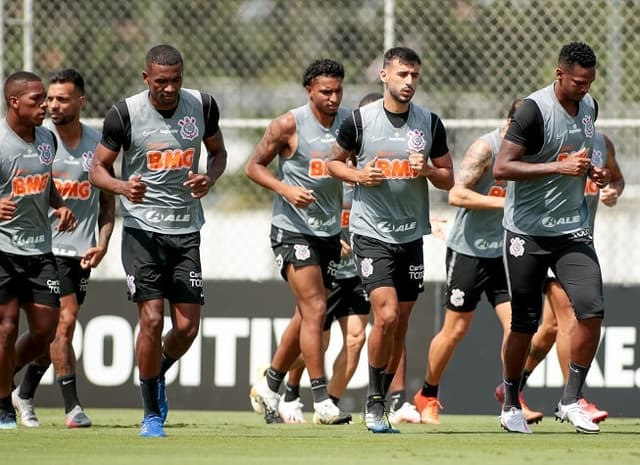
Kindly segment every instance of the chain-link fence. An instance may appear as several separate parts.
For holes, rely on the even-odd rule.
[[[241,168],[263,131],[255,118],[269,119],[306,100],[301,84],[301,73],[308,63],[317,57],[331,57],[344,63],[347,72],[344,103],[352,107],[366,91],[381,90],[378,75],[382,53],[388,44],[405,44],[419,51],[423,60],[421,84],[415,100],[444,117],[453,155],[459,161],[467,145],[501,118],[513,97],[525,95],[553,80],[557,55],[562,45],[577,39],[591,44],[599,57],[598,77],[591,90],[600,103],[600,125],[616,143],[619,159],[628,182],[627,191],[616,209],[601,208],[602,238],[597,237],[607,280],[615,282],[640,283],[639,256],[634,247],[626,247],[637,228],[637,202],[640,183],[639,131],[637,117],[639,113],[640,35],[640,2],[629,0],[421,0],[184,0],[177,2],[158,0],[0,0],[2,57],[0,78],[16,70],[30,68],[44,77],[54,70],[72,65],[84,74],[87,84],[85,116],[100,120],[112,103],[143,88],[141,73],[145,53],[151,45],[162,42],[173,43],[185,56],[185,85],[212,93],[220,105],[230,157],[229,170],[206,201],[210,229],[204,229],[205,243],[216,244],[205,250],[205,274],[213,278],[275,277],[267,242],[270,194],[246,180]],[[452,219],[453,212],[446,204],[446,195],[436,192],[434,206],[436,214]],[[116,259],[96,274],[121,276],[116,253]],[[433,256],[436,271],[427,276],[440,279],[443,254]]]

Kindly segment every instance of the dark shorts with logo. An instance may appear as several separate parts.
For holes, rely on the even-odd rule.
[[[370,304],[366,293],[362,285],[359,277],[356,276],[352,278],[340,279],[334,281],[331,291],[327,300],[327,313],[324,326],[324,331],[328,331],[331,327],[332,322],[340,318],[352,315],[368,315],[370,311]]]
[[[543,306],[543,292],[547,277],[547,269],[551,270],[568,295],[578,319],[604,318],[603,284],[600,266],[589,231],[566,235],[547,237],[520,235],[506,230],[504,245],[504,258],[511,295],[512,317],[512,330],[519,332],[534,333],[537,329]]]
[[[341,245],[340,243],[340,234],[328,237],[321,237],[302,234],[281,229],[272,225],[270,234],[271,244],[278,268],[283,279],[287,280],[286,271],[289,264],[296,268],[312,265],[320,266],[322,271],[324,287],[329,290],[335,277],[340,258]]]
[[[60,288],[55,259],[52,253],[26,256],[1,252],[0,257],[0,303],[5,303],[17,297],[20,303],[35,303],[52,307],[59,307],[59,296]]]
[[[200,255],[200,232],[174,235],[157,233],[134,228],[124,227],[122,234],[122,261],[126,275],[129,299],[138,302],[161,298],[165,298],[174,303],[194,303],[202,305],[204,301]]]
[[[90,268],[84,270],[80,265],[81,261],[77,258],[55,256],[60,284],[60,295],[61,297],[75,293],[77,302],[80,306],[83,304],[86,296],[87,288],[91,272]]]
[[[510,300],[502,257],[492,258],[483,258],[466,255],[447,248],[446,257],[447,283],[447,298],[446,307],[452,311],[461,312],[469,312],[475,310],[483,292],[484,292],[490,304],[494,307],[499,304]]]
[[[423,242],[422,238],[404,244],[395,244],[381,241],[370,237],[354,234],[352,238],[352,245],[358,271],[365,289],[369,296],[374,289],[381,287],[395,287],[400,302],[413,302],[424,289],[424,275]]]

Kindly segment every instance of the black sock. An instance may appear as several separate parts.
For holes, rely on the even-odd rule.
[[[11,394],[10,393],[7,397],[1,398],[0,399],[0,411],[9,412],[15,412],[15,410],[12,404],[11,398]]]
[[[402,407],[406,400],[406,395],[404,390],[398,390],[400,391],[395,391],[390,393],[390,398],[391,402],[390,409],[392,410],[396,410]]]
[[[140,379],[140,385],[144,409],[144,416],[153,415],[161,416],[158,401],[158,377],[152,377],[154,378]]]
[[[28,367],[20,384],[18,394],[21,399],[33,399],[37,388],[42,378],[48,367],[41,367],[35,364],[31,363]]]
[[[170,357],[163,351],[162,353],[161,360],[161,367],[160,376],[164,376],[165,374],[177,360]]]
[[[382,392],[386,395],[389,391],[389,388],[395,375],[395,373],[389,373],[385,371],[384,375],[383,376],[383,387],[384,391]]]
[[[286,374],[285,372],[276,371],[273,367],[269,367],[267,370],[265,375],[269,389],[276,393],[278,392]]]
[[[292,385],[288,383],[287,383],[285,387],[285,392],[284,401],[286,402],[290,402],[295,400],[300,397],[299,392],[300,385]]]
[[[329,397],[333,402],[336,406],[338,406],[340,399],[340,398],[330,395],[329,396]]]
[[[569,368],[569,374],[567,383],[564,389],[561,401],[562,405],[568,405],[577,402],[588,373],[590,367],[582,367],[570,361]]]
[[[369,364],[369,378],[368,397],[377,396],[384,397],[384,387],[383,382],[385,367],[374,367]]]
[[[431,385],[429,384],[425,381],[422,388],[421,393],[422,396],[427,397],[436,397],[437,399],[438,395],[439,385]]]
[[[314,403],[318,403],[323,401],[329,399],[327,388],[327,382],[325,377],[310,379],[311,389],[313,399]]]
[[[57,378],[57,381],[60,387],[64,403],[65,409],[65,413],[69,413],[76,405],[80,405],[77,395],[76,384],[76,374],[71,374]]]
[[[503,411],[508,411],[512,407],[521,408],[519,400],[519,393],[520,379],[504,379],[505,395],[505,399],[503,407]]]
[[[529,378],[533,371],[525,369],[523,372],[519,388],[519,391],[523,391]]]

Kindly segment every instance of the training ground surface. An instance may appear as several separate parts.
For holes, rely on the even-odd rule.
[[[266,425],[258,415],[248,412],[199,412],[171,410],[166,428],[168,438],[144,439],[138,437],[141,410],[87,409],[95,425],[89,429],[71,430],[64,428],[62,409],[37,409],[42,425],[38,430],[20,427],[16,430],[0,432],[0,463],[8,465],[109,465],[132,464],[141,465],[238,464],[354,464],[363,465],[418,464],[495,465],[504,464],[561,465],[640,464],[640,419],[609,419],[601,424],[602,433],[589,436],[576,433],[571,425],[557,422],[548,417],[533,427],[533,435],[509,434],[501,430],[497,417],[485,416],[442,415],[440,426],[400,425],[401,435],[373,435],[359,423],[338,426],[294,425]]]

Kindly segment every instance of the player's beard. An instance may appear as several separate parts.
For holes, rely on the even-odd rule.
[[[408,95],[404,95],[399,91],[397,91],[389,89],[389,94],[392,98],[398,102],[403,104],[408,103],[410,102],[415,92],[413,91],[407,96]]]
[[[70,115],[66,114],[68,115],[62,115],[58,118],[54,117],[54,115],[50,115],[51,120],[55,126],[64,126],[70,123],[75,120],[75,115]]]

